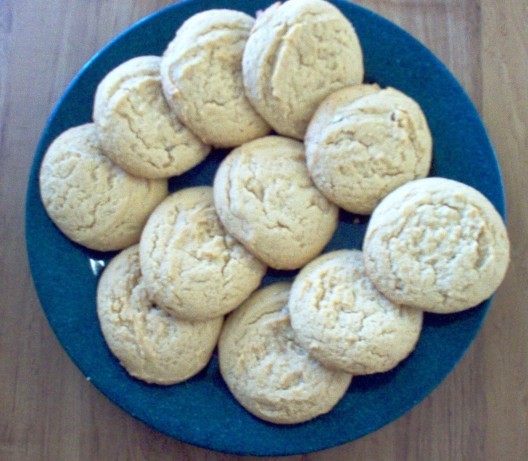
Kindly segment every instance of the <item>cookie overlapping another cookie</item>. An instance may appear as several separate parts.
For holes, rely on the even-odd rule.
[[[178,383],[198,373],[211,359],[224,318],[228,314],[219,342],[220,372],[236,400],[255,416],[281,425],[304,422],[330,411],[346,392],[353,376],[389,371],[411,355],[419,339],[424,312],[447,313],[469,309],[490,296],[503,280],[509,261],[509,239],[502,219],[485,196],[465,184],[442,178],[419,179],[429,174],[433,144],[426,119],[418,103],[396,89],[363,83],[363,52],[353,27],[335,6],[321,0],[290,0],[259,13],[256,20],[241,12],[215,9],[197,14],[184,22],[162,57],[140,56],[118,66],[101,81],[94,100],[94,123],[67,130],[52,143],[42,163],[40,178],[41,195],[48,214],[66,236],[85,247],[107,251],[129,247],[112,260],[99,280],[97,307],[101,328],[110,350],[133,377],[161,385]],[[349,248],[321,255],[333,237],[342,211],[371,215],[361,252]],[[186,182],[170,181],[175,191],[168,197],[167,178],[184,173],[205,159],[211,146],[236,147],[222,160],[212,184],[187,189]],[[301,272],[289,274],[294,284],[277,284],[259,289],[267,267]],[[271,125],[281,136],[267,136]]]

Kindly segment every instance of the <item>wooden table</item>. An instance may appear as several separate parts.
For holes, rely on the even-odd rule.
[[[52,107],[82,64],[110,39],[143,16],[173,2],[163,0],[0,0],[0,257],[0,461],[148,460],[221,460],[240,459],[189,446],[157,433],[118,409],[87,382],[62,349],[48,325],[38,302],[29,273],[24,240],[24,207],[25,191],[35,146]],[[496,297],[484,327],[463,360],[432,395],[399,420],[377,432],[355,442],[331,450],[290,459],[325,460],[528,461],[528,270],[528,245],[523,233],[528,227],[528,0],[360,0],[356,2],[392,19],[428,46],[455,74],[481,112],[499,156],[507,192],[510,235],[513,247],[511,268]]]

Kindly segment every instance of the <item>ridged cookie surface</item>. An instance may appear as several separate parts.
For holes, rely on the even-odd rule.
[[[394,304],[379,292],[365,274],[361,252],[356,250],[341,250],[325,254],[314,260],[302,269],[295,279],[291,291],[288,307],[296,340],[316,359],[328,367],[348,372],[355,375],[362,375],[388,371],[408,356],[415,347],[421,332],[423,314],[421,310]]]
[[[371,217],[363,244],[365,269],[369,277],[382,293],[396,303],[413,306],[430,312],[445,313],[460,311],[474,306],[491,296],[503,280],[509,263],[509,242],[505,226],[500,216],[488,199],[474,188],[459,182],[442,178],[426,178],[407,183],[389,194],[377,207]]]
[[[168,46],[164,53],[161,68],[163,87],[167,100],[179,118],[199,136],[205,143],[220,147],[232,147],[265,135],[270,132],[270,127],[260,116],[251,105],[245,95],[242,80],[242,55],[249,34],[254,22],[253,18],[239,11],[213,9],[196,14],[186,21],[178,31],[174,39]]]
[[[308,168],[314,182],[327,198],[348,211],[363,214],[370,214],[380,200],[397,187],[411,180],[427,176],[432,158],[432,140],[426,119],[419,105],[408,96],[393,88],[382,89],[375,85],[354,85],[335,92],[323,101],[314,115],[307,130],[305,142]]]
[[[48,215],[64,234],[74,241],[89,248],[101,251],[119,250],[138,242],[144,225],[152,210],[167,196],[168,190],[167,181],[163,179],[145,179],[133,176],[121,169],[102,153],[96,133],[94,124],[86,124],[66,130],[50,145],[43,160],[40,171],[39,183],[41,196]]]
[[[97,291],[97,312],[103,334],[111,351],[131,375],[146,382],[167,385],[183,381],[193,376],[203,369],[209,361],[216,344],[223,321],[222,317],[203,322],[190,322],[176,318],[158,307],[149,298],[140,269],[138,245],[134,245],[118,254],[110,263],[101,276]]]
[[[232,393],[242,406],[254,415],[267,421],[282,424],[294,424],[312,419],[331,410],[344,395],[352,379],[350,374],[328,369],[309,356],[308,352],[294,342],[287,306],[290,285],[286,283],[278,283],[257,291],[238,309],[229,316],[225,323],[219,342],[219,361],[222,375]]]
[[[112,70],[99,84],[95,96],[93,116],[102,149],[109,158],[125,170],[140,177],[155,178],[166,178],[184,173],[205,159],[211,148],[202,142],[177,119],[176,115],[170,109],[163,95],[160,74],[160,58],[156,56],[141,56],[129,60]]]
[[[247,143],[232,151],[223,161],[217,171],[214,182],[215,205],[220,218],[227,230],[253,253],[271,267],[278,269],[293,269],[301,267],[320,253],[331,238],[337,226],[338,208],[324,197],[317,189],[309,176],[306,164],[303,144],[296,140],[277,136],[269,136]]]
[[[221,316],[234,309],[242,302],[258,287],[267,267],[249,252],[224,229],[219,220],[214,207],[212,188],[203,186],[183,189],[166,198],[152,214],[146,225],[140,241],[141,266],[144,278],[152,298],[157,304],[179,317],[191,320],[202,320]]]
[[[326,96],[345,86],[362,82],[364,73],[362,52],[354,27],[333,4],[320,0],[290,0],[283,3],[276,3],[258,15],[244,51],[243,62],[243,75],[246,92],[252,104],[277,133],[302,140],[309,122],[318,105]]]

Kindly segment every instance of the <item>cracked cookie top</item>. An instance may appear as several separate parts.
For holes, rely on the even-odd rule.
[[[399,186],[411,180],[424,177],[428,174],[432,157],[432,139],[425,117],[418,103],[394,88],[381,89],[378,85],[354,85],[335,92],[323,101],[314,115],[307,130],[305,142],[308,168],[314,182],[327,198],[348,211],[363,214],[370,214],[382,198]]]
[[[178,319],[155,305],[149,298],[140,268],[138,246],[134,245],[114,257],[102,274],[98,284],[97,295],[97,312],[101,328],[106,342],[112,352],[131,375],[146,382],[167,385],[181,382],[193,376],[206,366],[216,345],[223,321],[223,317],[201,322],[195,322]]]
[[[233,147],[269,133],[270,127],[253,108],[245,95],[242,79],[242,54],[255,19],[239,11],[213,9],[196,14],[186,21],[177,32],[175,37],[165,51],[162,59],[161,70],[163,89],[168,102],[181,120],[206,143],[219,147]]]
[[[294,341],[287,305],[290,287],[289,283],[278,283],[257,291],[238,309],[228,316],[219,340],[218,350],[221,374],[235,398],[252,414],[267,421],[282,424],[292,424],[306,421],[328,412],[332,409],[345,393],[352,379],[350,374],[325,368]]]
[[[217,171],[214,182],[214,191],[215,203],[219,217],[227,230],[253,253],[268,265],[276,269],[295,269],[301,267],[319,254],[330,240],[337,226],[338,220],[338,208],[330,202],[317,190],[309,176],[306,164],[303,144],[297,140],[276,136],[270,136],[247,143],[232,151],[223,161]]]
[[[427,178],[410,182],[392,192],[375,209],[368,226],[363,246],[366,272],[379,290],[396,303],[414,306],[423,310],[440,313],[456,312],[473,307],[488,298],[499,286],[505,275],[509,261],[509,242],[505,226],[500,216],[488,199],[472,187],[456,181],[442,178]]]
[[[39,184],[43,204],[50,218],[68,238],[86,247],[101,251],[108,251],[121,249],[138,242],[144,225],[151,212],[168,194],[167,179],[147,179],[136,177],[124,171],[102,153],[96,134],[94,124],[85,124],[67,130],[57,137],[47,150],[40,169]]]
[[[251,254],[224,229],[216,214],[213,199],[212,187],[195,187],[181,190],[166,198],[152,214],[146,225],[140,241],[141,269],[151,297],[159,306],[179,317],[191,320],[202,320],[221,316],[234,309],[250,295],[259,285],[266,270],[265,265]]]
[[[202,161],[210,151],[211,147],[203,143],[187,128],[182,124],[170,109],[163,95],[161,83],[160,68],[161,58],[156,56],[140,56],[125,62],[108,73],[98,86],[95,97],[93,116],[101,146],[106,155],[125,170],[140,177],[157,178],[166,178],[184,173]]]
[[[289,299],[288,306],[296,341],[316,359],[329,368],[346,371],[355,375],[363,375],[388,371],[408,356],[415,347],[421,331],[423,315],[421,310],[395,304],[389,300],[379,292],[365,274],[361,252],[356,250],[340,250],[323,255],[304,267],[294,280]]]
[[[362,51],[354,27],[336,7],[327,2],[319,0],[290,0],[284,3],[276,3],[258,15],[245,49],[243,57],[243,75],[246,92],[252,104],[274,129],[277,133],[299,139],[303,139],[308,124],[317,107],[326,96],[343,87],[362,82],[364,74]]]

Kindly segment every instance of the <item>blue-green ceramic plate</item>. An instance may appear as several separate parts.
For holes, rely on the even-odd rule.
[[[73,243],[61,234],[46,215],[38,190],[38,172],[45,151],[54,138],[67,128],[91,121],[93,95],[99,82],[111,69],[134,56],[152,54],[160,55],[182,22],[199,11],[212,8],[233,8],[252,14],[272,3],[266,0],[211,0],[207,1],[184,1],[163,10],[139,22],[112,41],[88,62],[73,81],[52,112],[37,148],[28,187],[26,214],[26,240],[32,275],[43,308],[51,326],[65,350],[88,379],[113,402],[148,425],[181,441],[223,452],[259,455],[285,455],[316,451],[352,441],[393,421],[422,400],[442,381],[463,355],[478,331],[489,306],[489,300],[466,312],[449,315],[426,315],[423,332],[416,349],[406,361],[390,372],[366,377],[356,377],[342,401],[328,414],[306,423],[292,426],[279,426],[260,421],[245,411],[231,396],[219,373],[216,356],[202,373],[184,383],[168,387],[149,385],[129,377],[105,345],[96,316],[95,294],[98,276],[103,266],[114,255],[90,251]],[[434,140],[434,159],[431,174],[459,180],[481,190],[504,216],[504,199],[500,173],[494,152],[477,111],[453,76],[426,48],[397,26],[365,9],[337,0],[336,4],[355,26],[364,50],[367,81],[395,87],[408,94],[420,103],[428,119]],[[327,249],[360,248],[367,220],[342,212],[339,229]],[[211,184],[214,172],[226,151],[216,151],[202,164],[171,183],[172,190],[198,184]],[[273,272],[266,277],[265,283],[291,277],[293,273]]]

